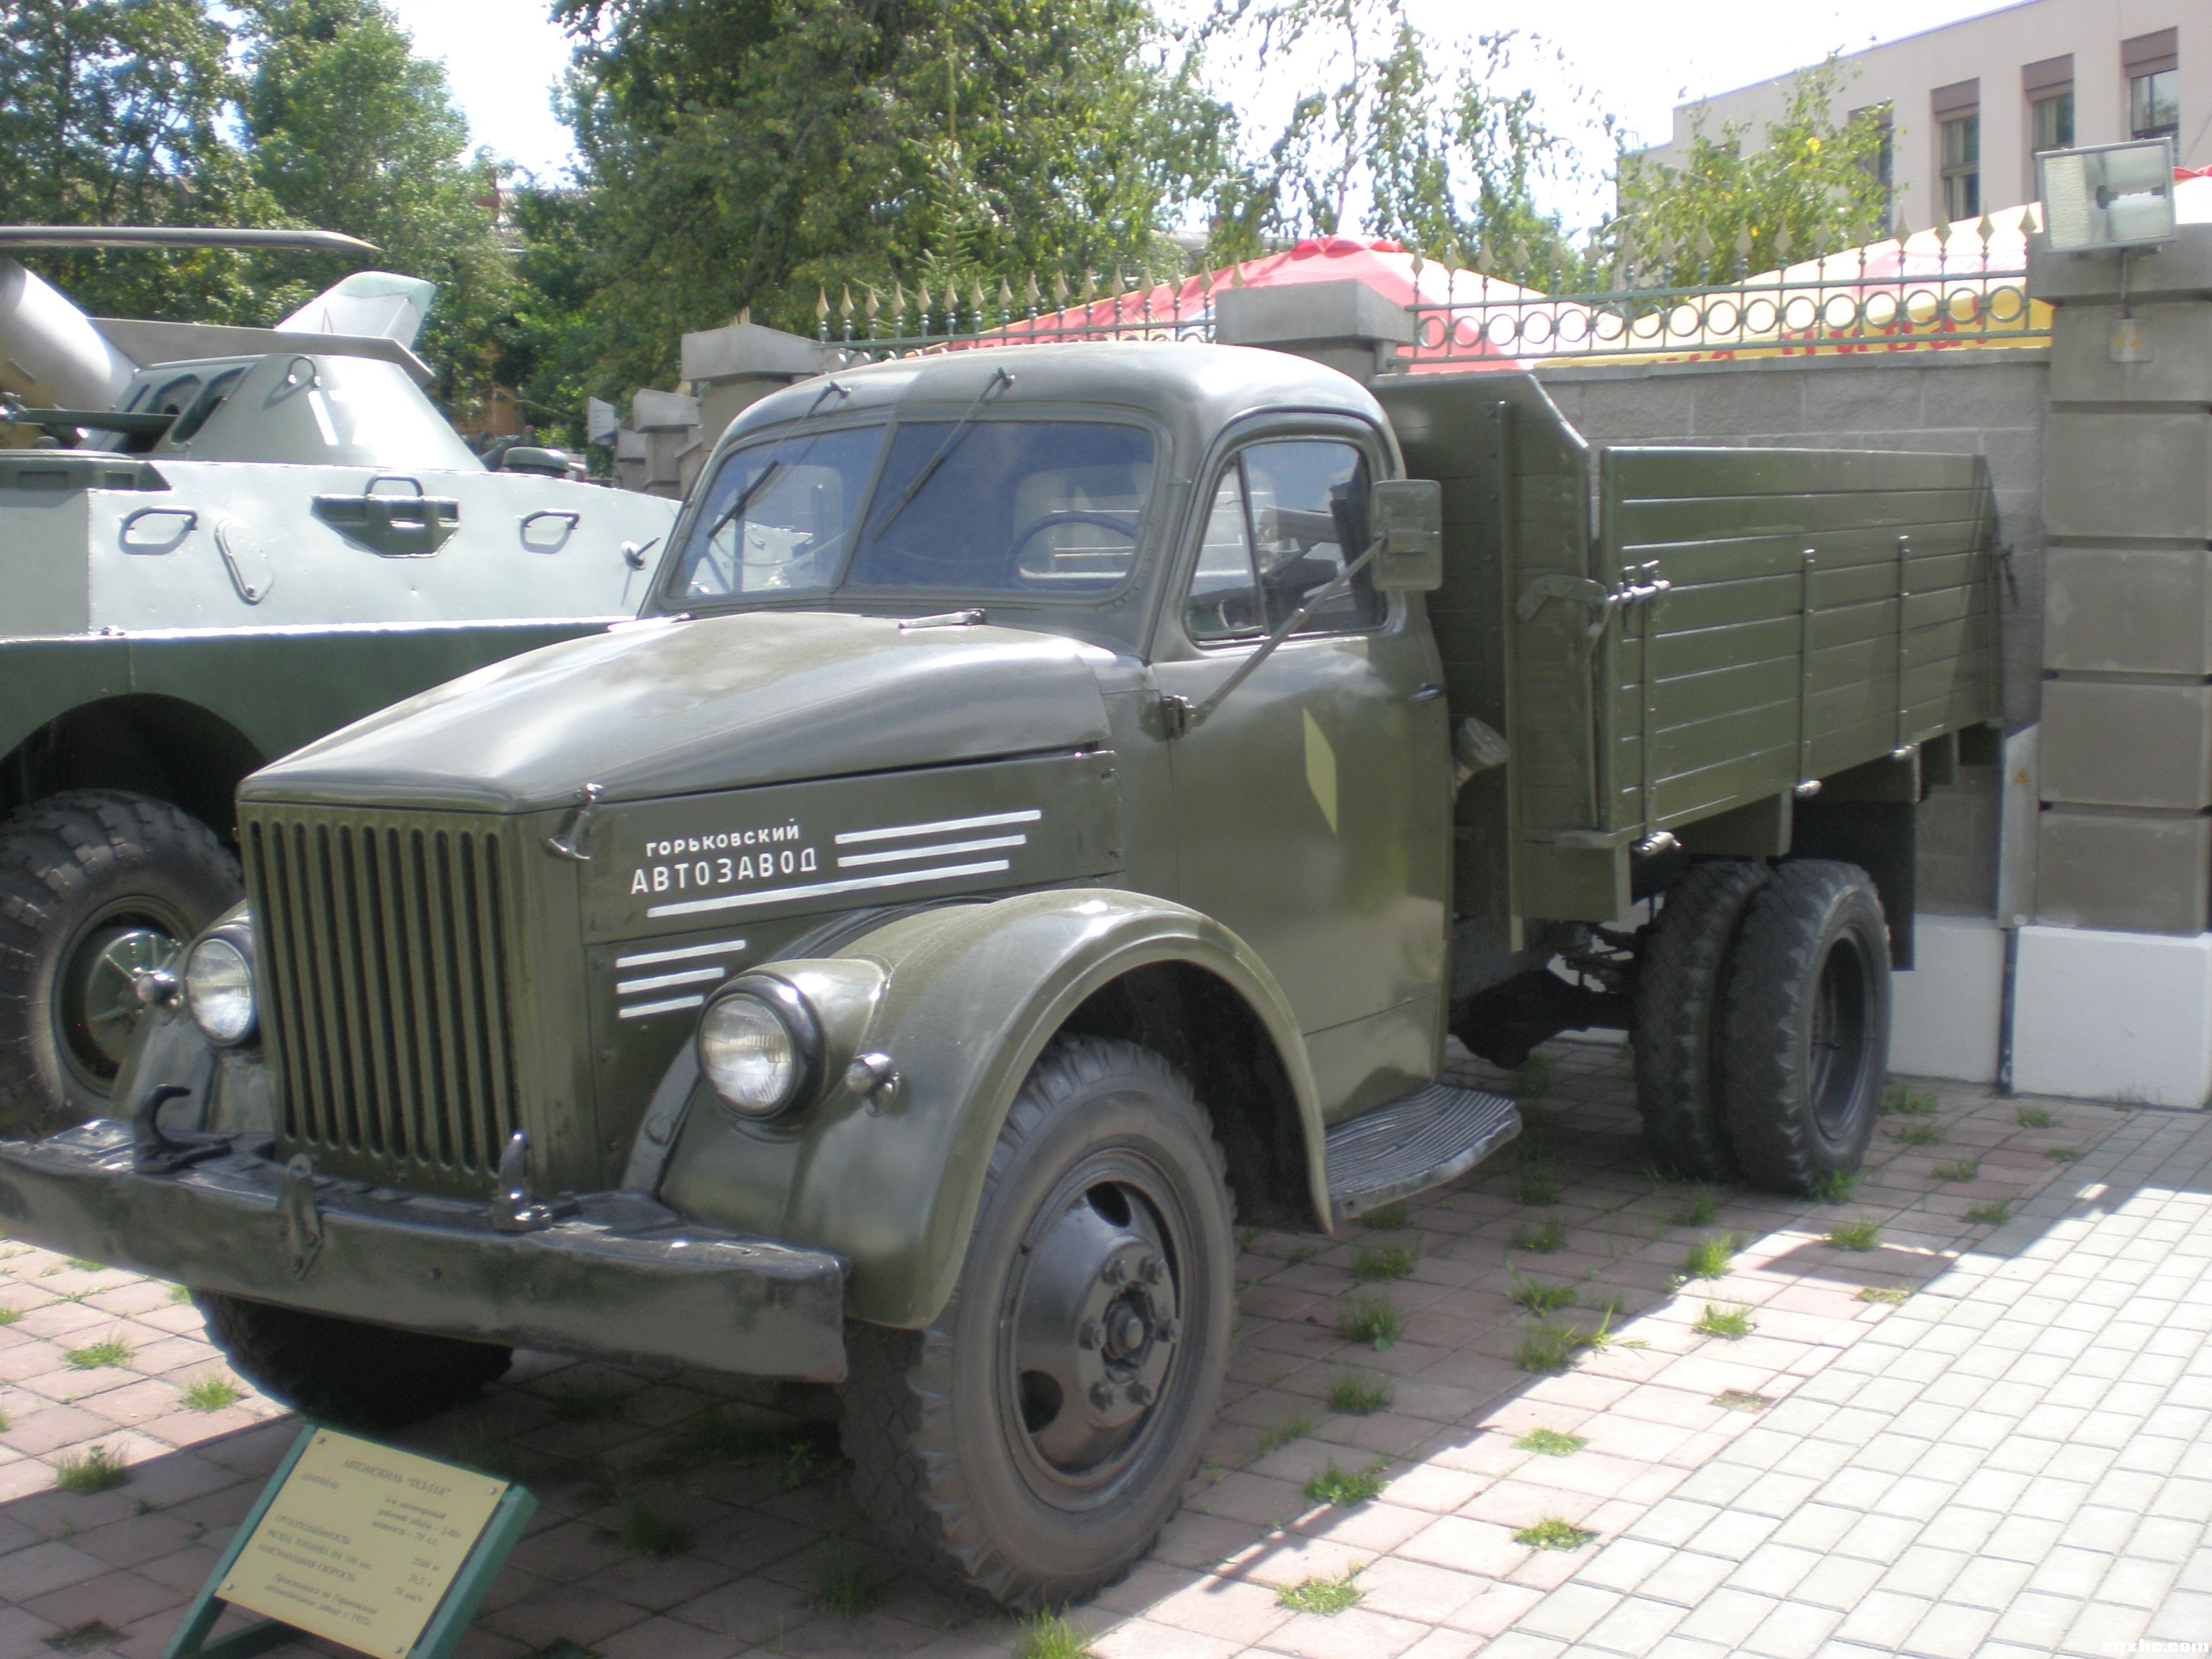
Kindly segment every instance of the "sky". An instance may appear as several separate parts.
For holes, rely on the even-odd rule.
[[[1542,8],[1516,0],[1409,0],[1419,26],[1439,37],[1520,28],[1542,33],[1565,55],[1566,65],[1531,77],[1548,109],[1566,111],[1578,86],[1646,143],[1668,137],[1674,105],[1685,99],[1708,96],[1817,62],[1831,49],[1853,50],[1998,9],[1984,0],[1802,0],[1783,3],[1715,0],[1698,9],[1662,8],[1646,0],[1583,0]],[[549,18],[544,0],[387,0],[424,55],[443,60],[477,143],[505,155],[549,182],[557,180],[574,155],[567,133],[551,111],[551,92],[567,61],[568,43]],[[1250,112],[1262,119],[1279,100],[1285,109],[1294,88],[1262,88]],[[1586,222],[1588,201],[1563,203],[1571,222]]]

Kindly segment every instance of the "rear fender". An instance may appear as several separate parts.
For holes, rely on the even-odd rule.
[[[909,914],[846,941],[828,957],[760,964],[805,992],[821,1013],[826,1047],[823,1094],[786,1127],[738,1124],[702,1084],[695,1085],[659,1189],[663,1202],[690,1216],[836,1252],[849,1262],[848,1311],[870,1322],[910,1328],[927,1324],[949,1299],[963,1260],[992,1151],[1024,1078],[1046,1045],[1087,998],[1122,975],[1155,963],[1187,963],[1215,975],[1246,1000],[1274,1045],[1295,1096],[1316,1214],[1328,1215],[1319,1102],[1294,1016],[1271,975],[1240,939],[1197,912],[1164,900],[1112,890],[1075,888]],[[863,1098],[844,1087],[842,1072],[862,1053],[887,1054],[898,1075],[888,1100]],[[673,1085],[693,1062],[687,1052],[670,1073]]]

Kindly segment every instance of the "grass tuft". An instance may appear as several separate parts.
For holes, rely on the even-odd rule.
[[[132,1351],[130,1343],[117,1336],[78,1348],[66,1350],[64,1356],[67,1364],[75,1369],[89,1370],[125,1365],[131,1358]]]
[[[1515,1361],[1523,1370],[1540,1375],[1561,1373],[1568,1369],[1576,1352],[1584,1345],[1584,1334],[1576,1327],[1542,1319],[1523,1331]]]
[[[192,1298],[191,1288],[183,1284],[172,1284],[169,1291],[169,1302],[178,1304],[189,1304]]]
[[[1577,1300],[1577,1291],[1571,1284],[1552,1283],[1524,1277],[1518,1270],[1508,1267],[1516,1285],[1510,1299],[1533,1313],[1541,1315],[1573,1306]]]
[[[1668,1219],[1671,1225],[1700,1227],[1711,1224],[1717,1216],[1720,1205],[1720,1194],[1711,1188],[1699,1185],[1692,1188],[1680,1204],[1668,1215]]]
[[[1754,1328],[1749,1309],[1742,1307],[1725,1308],[1708,1303],[1692,1328],[1698,1334],[1732,1340],[1742,1339]]]
[[[1863,1177],[1863,1171],[1854,1170],[1850,1171],[1832,1170],[1821,1176],[1812,1183],[1811,1194],[1816,1200],[1826,1203],[1839,1203],[1846,1201]]]
[[[1339,1578],[1311,1577],[1295,1585],[1279,1587],[1277,1593],[1278,1604],[1285,1608],[1330,1617],[1348,1610],[1360,1602],[1363,1594],[1353,1583],[1358,1573],[1356,1569]]]
[[[1332,1460],[1306,1482],[1303,1492],[1309,1502],[1327,1504],[1337,1507],[1349,1507],[1378,1497],[1386,1484],[1383,1474],[1387,1463],[1379,1460],[1362,1470],[1345,1471]]]
[[[1410,1211],[1407,1204],[1401,1201],[1382,1206],[1366,1212],[1359,1218],[1362,1225],[1374,1231],[1385,1231],[1402,1230],[1409,1224]]]
[[[2053,1147],[2045,1149],[2045,1155],[2051,1162],[2060,1164],[2069,1162],[2079,1157],[2078,1150],[2072,1148]]]
[[[106,1264],[89,1258],[66,1258],[67,1265],[71,1268],[83,1272],[100,1272],[106,1270]]]
[[[1346,1298],[1335,1328],[1341,1340],[1366,1344],[1380,1351],[1394,1344],[1402,1332],[1403,1320],[1399,1310],[1384,1295],[1371,1293],[1356,1293]]]
[[[1834,1248],[1861,1252],[1874,1250],[1881,1242],[1881,1227],[1873,1221],[1861,1220],[1837,1225],[1825,1235],[1825,1242]]]
[[[1879,1108],[1881,1115],[1932,1116],[1937,1111],[1937,1101],[1932,1094],[1911,1091],[1901,1084],[1891,1084],[1886,1089]]]
[[[1389,1382],[1378,1377],[1368,1377],[1346,1371],[1331,1379],[1327,1400],[1332,1411],[1340,1414],[1364,1417],[1372,1415],[1395,1404],[1395,1389]]]
[[[1980,1202],[1972,1206],[1966,1212],[1965,1219],[1969,1223],[1981,1224],[2000,1224],[2010,1218],[2011,1208],[2009,1201],[2002,1200]]]
[[[119,1487],[131,1478],[124,1462],[104,1445],[95,1443],[80,1454],[66,1454],[57,1460],[54,1466],[57,1486],[77,1495],[88,1495]]]
[[[243,1396],[242,1390],[228,1377],[220,1373],[210,1373],[195,1379],[182,1390],[182,1401],[188,1409],[202,1413],[214,1413],[236,1404]]]
[[[1352,1270],[1354,1279],[1368,1283],[1386,1283],[1403,1279],[1413,1273],[1417,1260],[1415,1252],[1407,1246],[1363,1248],[1357,1252]]]
[[[1039,1610],[1023,1617],[1013,1650],[1013,1659],[1091,1659],[1091,1650],[1080,1632],[1060,1613]]]
[[[1314,1425],[1312,1419],[1302,1414],[1297,1414],[1263,1431],[1258,1443],[1260,1453],[1263,1455],[1270,1454],[1303,1437],[1312,1431]]]
[[[1687,1253],[1683,1271],[1687,1279],[1720,1279],[1726,1275],[1735,1255],[1744,1242],[1731,1231],[1708,1236],[1692,1245]]]
[[[1549,1091],[1551,1085],[1551,1061],[1547,1056],[1532,1054],[1511,1071],[1510,1090],[1517,1099],[1527,1100],[1539,1099]]]
[[[690,1547],[690,1529],[665,1515],[644,1497],[633,1497],[626,1502],[616,1537],[623,1547],[633,1553],[654,1559],[669,1559],[682,1553]]]
[[[818,1610],[847,1618],[856,1618],[871,1611],[882,1601],[886,1586],[884,1579],[867,1560],[850,1552],[834,1550],[825,1554],[817,1566],[809,1603]]]
[[[1554,1219],[1534,1223],[1523,1223],[1517,1225],[1512,1237],[1512,1248],[1530,1253],[1543,1254],[1555,1253],[1562,1248],[1565,1241],[1565,1231],[1563,1223]]]
[[[2033,1128],[2046,1128],[2057,1126],[2058,1121],[2052,1112],[2043,1108],[2024,1107],[2015,1111],[2016,1122],[2021,1127]]]
[[[1517,1449],[1555,1457],[1567,1456],[1584,1448],[1588,1443],[1584,1437],[1546,1427],[1540,1426],[1526,1432],[1513,1443]]]
[[[21,1320],[23,1316],[21,1310],[12,1307],[0,1307],[0,1328],[10,1326]]]
[[[1905,1126],[1896,1132],[1893,1138],[1901,1146],[1916,1147],[1940,1144],[1945,1140],[1944,1130],[1936,1123],[1917,1121]]]
[[[1913,1291],[1907,1286],[1864,1286],[1856,1294],[1856,1300],[1872,1304],[1901,1304],[1909,1298]]]
[[[126,1638],[126,1632],[109,1626],[104,1620],[94,1619],[43,1638],[44,1645],[57,1652],[66,1655],[88,1654],[112,1645]]]
[[[1755,1393],[1735,1389],[1727,1389],[1714,1396],[1711,1402],[1725,1409],[1752,1413],[1760,1413],[1777,1403],[1774,1399]]]
[[[1596,1534],[1581,1528],[1560,1517],[1547,1517],[1514,1533],[1516,1542],[1531,1547],[1566,1551],[1578,1549],[1595,1540]]]
[[[1978,1159],[1964,1158],[1934,1165],[1931,1170],[1931,1177],[1938,1182],[1972,1182],[1978,1177],[1980,1165]]]
[[[611,1379],[604,1378],[568,1386],[552,1395],[548,1401],[556,1418],[566,1421],[604,1421],[617,1419],[623,1407],[635,1391],[631,1388]]]

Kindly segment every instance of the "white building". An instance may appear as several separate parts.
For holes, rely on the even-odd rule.
[[[2184,167],[2212,167],[2212,0],[2027,0],[1982,15],[1854,52],[1839,59],[1845,78],[1831,114],[1838,120],[1861,109],[1886,111],[1893,132],[1889,160],[1893,214],[1922,228],[1940,216],[1955,220],[2035,199],[2034,152],[2171,133]],[[1679,165],[1700,121],[1710,137],[1731,123],[1746,124],[1747,148],[1763,143],[1766,125],[1784,113],[1793,76],[1784,76],[1676,107],[1671,141],[1649,152],[1658,162]]]

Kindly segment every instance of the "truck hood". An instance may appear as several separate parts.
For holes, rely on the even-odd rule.
[[[1115,660],[1109,652],[1063,637],[997,626],[902,628],[896,618],[775,611],[630,625],[514,658],[432,690],[331,735],[251,776],[240,789],[245,799],[525,811],[572,804],[588,783],[611,803],[1102,745],[1109,728],[1095,670]]]

